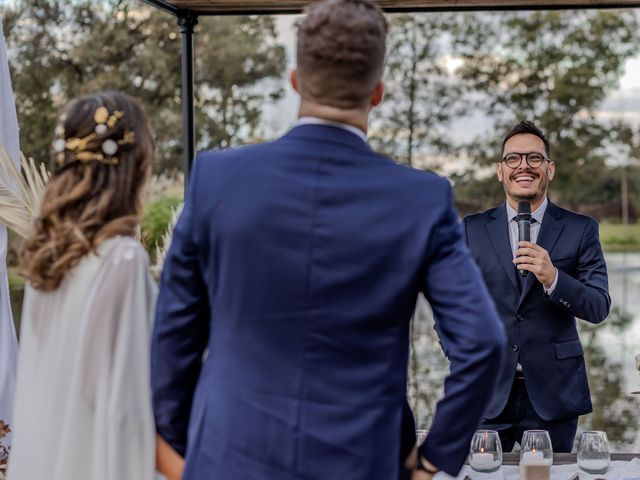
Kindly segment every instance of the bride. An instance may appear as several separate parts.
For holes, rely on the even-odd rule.
[[[25,243],[20,256],[21,270],[28,282],[23,309],[12,449],[8,475],[10,480],[152,480],[155,474],[155,433],[150,401],[148,349],[150,322],[155,296],[155,286],[148,272],[148,257],[136,237],[141,211],[141,193],[150,175],[155,146],[147,118],[137,101],[120,92],[104,92],[80,98],[70,104],[55,131],[53,146],[53,172],[46,189],[34,233]]]

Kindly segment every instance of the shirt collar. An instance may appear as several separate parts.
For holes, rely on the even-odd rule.
[[[541,224],[546,210],[548,205],[548,200],[546,195],[542,203],[532,214],[532,218],[534,218],[537,222]],[[513,209],[508,202],[505,202],[507,211],[507,216],[509,222],[517,215],[517,211]]]
[[[298,119],[296,126],[303,125],[313,124],[318,125],[326,125],[331,126],[345,130],[350,132],[362,139],[367,144],[367,136],[365,132],[358,128],[344,123],[332,121],[316,117],[305,116]]]

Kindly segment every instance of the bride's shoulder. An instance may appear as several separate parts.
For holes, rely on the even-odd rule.
[[[103,258],[111,263],[119,264],[121,263],[148,264],[148,256],[144,248],[139,241],[131,237],[120,236],[116,236],[103,241],[98,248],[98,256]]]

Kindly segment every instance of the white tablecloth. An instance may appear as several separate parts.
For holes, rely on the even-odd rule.
[[[635,458],[630,461],[612,461],[610,466],[607,472],[603,474],[590,474],[580,470],[577,464],[555,465],[551,467],[551,480],[569,480],[578,472],[580,480],[594,480],[603,478],[607,480],[640,480],[640,458]],[[483,473],[475,472],[470,466],[465,465],[456,480],[462,480],[466,477],[476,480],[519,480],[519,466],[515,465],[503,465],[499,471],[492,473]],[[440,471],[434,478],[434,480],[450,480],[454,477],[452,477]]]

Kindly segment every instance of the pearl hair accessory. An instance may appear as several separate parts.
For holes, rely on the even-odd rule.
[[[85,163],[95,161],[109,165],[117,165],[119,161],[116,155],[121,145],[135,143],[135,133],[130,130],[125,130],[123,138],[117,141],[111,138],[105,139],[101,144],[100,151],[93,151],[88,149],[90,143],[100,136],[105,134],[116,125],[119,120],[124,116],[124,112],[116,111],[111,115],[106,107],[100,106],[94,114],[95,125],[94,132],[82,138],[64,138],[65,134],[64,126],[60,123],[55,130],[56,138],[52,144],[52,148],[55,153],[56,163],[59,168],[77,161]],[[76,154],[67,160],[66,150]]]

